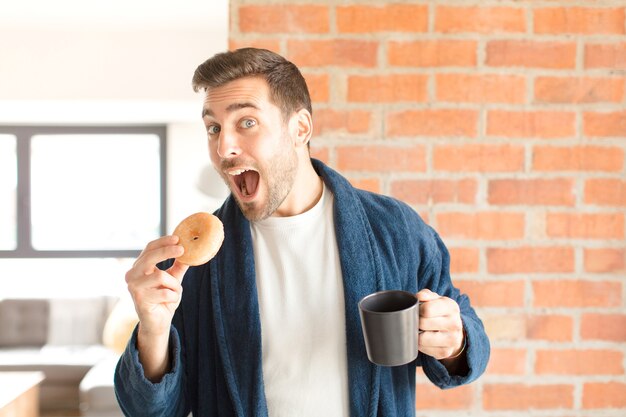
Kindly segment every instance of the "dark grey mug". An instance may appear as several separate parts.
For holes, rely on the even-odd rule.
[[[418,334],[419,304],[415,295],[409,292],[397,290],[388,290],[374,293],[363,298],[358,304],[361,320],[363,334],[368,358],[374,364],[385,366],[397,366],[409,363],[416,359],[418,352]]]

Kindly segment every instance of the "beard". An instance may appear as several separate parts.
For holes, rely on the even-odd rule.
[[[298,161],[297,156],[294,150],[290,148],[287,152],[278,153],[273,156],[268,162],[264,170],[259,167],[260,183],[266,182],[267,190],[267,194],[265,201],[241,202],[235,193],[237,202],[245,217],[250,221],[259,221],[267,218],[274,214],[292,190],[295,179],[298,166]]]
[[[236,160],[224,161],[221,166],[220,175],[226,183],[245,217],[250,221],[258,221],[263,220],[273,215],[280,206],[285,200],[293,188],[299,163],[296,151],[289,145],[289,141],[285,137],[284,147],[279,150],[269,159],[261,165],[257,162],[247,162],[243,160]],[[251,202],[242,202],[237,191],[232,189],[233,185],[228,179],[224,170],[237,165],[249,166],[257,171],[260,177],[257,187],[265,186],[267,191],[262,200],[257,199]]]

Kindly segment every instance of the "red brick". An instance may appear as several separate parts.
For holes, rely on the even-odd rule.
[[[499,67],[516,67],[539,68],[564,69],[575,69],[576,45],[574,42],[559,42],[537,41],[515,40],[494,40],[488,42],[486,48],[486,64],[490,66]]]
[[[585,271],[595,273],[617,273],[626,271],[626,249],[622,248],[621,249],[603,248],[596,249],[586,248],[584,251],[584,265]]]
[[[470,385],[461,386],[451,390],[442,390],[431,383],[418,383],[416,389],[416,404],[415,406],[417,410],[462,410],[471,409],[473,402],[473,396],[474,387]]]
[[[569,272],[573,272],[574,268],[574,252],[573,248],[567,247],[521,247],[517,248],[491,248],[487,249],[487,271],[494,274],[521,273],[536,273],[543,272],[548,273]]]
[[[303,73],[303,75],[306,81],[308,87],[312,102],[315,103],[324,102],[328,102],[329,98],[329,78],[328,74]]]
[[[439,67],[443,66],[474,67],[477,62],[477,42],[469,40],[422,40],[418,41],[393,41],[388,44],[388,63],[393,66],[416,67]]]
[[[356,188],[365,190],[377,193],[380,193],[381,187],[379,178],[349,178],[351,185]]]
[[[539,205],[572,206],[575,204],[574,181],[570,179],[562,179],[503,179],[491,180],[488,184],[488,203],[494,205]]]
[[[546,217],[547,229],[547,233],[548,237],[553,237],[609,239],[620,239],[624,238],[624,214],[620,213],[595,213],[591,214],[587,213],[548,213]]]
[[[492,314],[482,314],[481,317],[487,334],[492,342],[497,341],[525,341],[527,331],[526,316],[522,314],[504,314],[499,312]]]
[[[469,32],[486,34],[497,33],[514,33],[525,32],[526,26],[525,10],[521,8],[501,7],[467,7],[437,6],[435,10],[435,31],[446,33],[465,33]]]
[[[427,97],[427,86],[428,76],[416,74],[396,74],[392,75],[382,75],[368,76],[354,75],[348,77],[348,91],[347,95],[348,101],[355,102],[371,102],[375,103],[386,102],[399,102],[403,101],[420,102],[426,101]]]
[[[583,389],[582,404],[584,409],[616,408],[626,408],[626,383],[618,382],[589,382],[583,384]]]
[[[623,353],[615,350],[549,350],[540,350],[536,351],[535,374],[583,375],[619,375],[623,373],[624,369],[622,365],[623,357]]]
[[[525,103],[525,77],[513,75],[493,74],[480,75],[470,74],[436,74],[436,101],[451,102],[490,103]]]
[[[472,204],[476,202],[476,198],[478,185],[475,179],[450,180],[446,179],[416,180],[407,179],[405,180],[396,180],[391,183],[391,195],[404,201],[410,204],[426,204],[449,203],[457,203]]]
[[[359,133],[364,133],[369,132],[371,115],[368,111],[358,110],[350,110],[344,111],[328,109],[317,109],[314,113],[313,119],[314,127],[314,135],[320,135],[326,133],[334,133],[341,132],[354,134]]]
[[[329,10],[327,6],[317,5],[298,5],[279,4],[275,5],[245,5],[239,7],[239,27],[241,32],[272,33],[327,33],[329,30]]]
[[[426,168],[426,154],[424,146],[398,147],[375,145],[367,146],[341,146],[336,149],[337,153],[338,169],[348,171],[352,170],[359,171],[383,171],[406,172],[424,172]]]
[[[383,6],[366,6],[362,5],[346,6],[340,6],[336,8],[336,16],[337,26],[339,33],[361,33],[384,32],[426,32],[428,29],[428,5],[396,4],[386,4]]]
[[[523,307],[525,298],[525,284],[523,280],[506,281],[502,280],[492,280],[486,281],[482,280],[478,281],[474,280],[455,280],[455,284],[461,291],[469,296],[474,306],[481,307]]]
[[[622,207],[626,206],[626,181],[612,178],[595,178],[586,180],[584,190],[584,202],[588,204],[604,206],[618,206]]]
[[[316,40],[309,39],[305,40],[289,40],[287,44],[288,53],[286,57],[300,67],[333,66],[363,68],[373,67],[377,65],[378,42],[372,41],[353,40],[345,39],[323,40]]]
[[[535,101],[541,103],[600,103],[604,102],[613,103],[617,103],[621,101],[624,96],[624,90],[625,80],[618,78],[580,77],[537,77],[535,80],[534,92],[535,90]]]
[[[626,42],[616,43],[597,44],[589,43],[585,45],[584,55],[585,63],[585,68],[605,68],[613,70],[622,70],[626,69]]]
[[[449,136],[476,137],[477,133],[478,117],[478,111],[473,110],[453,109],[440,109],[430,110],[411,110],[388,113],[386,121],[386,134],[388,137],[407,136],[436,136],[440,137]]]
[[[527,353],[525,349],[503,348],[492,348],[486,371],[486,375],[524,375],[526,372],[526,357]]]
[[[497,211],[499,212],[474,212],[470,213],[448,212],[439,213],[436,217],[438,227],[438,231],[442,236],[450,238],[462,238],[478,240],[516,240],[524,238],[525,224],[525,213],[509,213]]]
[[[614,172],[623,170],[624,160],[624,151],[617,147],[581,146],[568,146],[564,147],[546,146],[536,146],[533,150],[533,170],[540,171],[599,171]]]
[[[519,410],[542,409],[559,409],[563,408],[572,409],[574,401],[574,386],[565,384],[553,384],[531,385],[512,383],[500,383],[496,384],[485,384],[483,394],[483,408],[486,410]]]
[[[589,313],[582,315],[581,324],[581,338],[584,340],[598,340],[623,343],[626,342],[626,314],[609,314]]]
[[[587,112],[583,113],[584,135],[590,137],[618,137],[622,138],[626,137],[626,111],[622,111],[620,112]]]
[[[536,307],[568,307],[572,308],[577,307],[581,308],[594,307],[616,307],[621,305],[622,299],[621,294],[622,290],[622,286],[620,282],[604,281],[562,280],[558,280],[536,281],[532,283],[534,296],[533,305]]]
[[[527,338],[533,340],[544,340],[554,342],[563,342],[572,341],[573,337],[573,319],[571,316],[555,315],[533,315],[528,317],[527,326]]]
[[[454,274],[461,273],[474,273],[479,271],[479,250],[475,248],[470,248],[448,247],[450,258],[450,272]]]
[[[514,138],[556,138],[573,137],[576,133],[575,123],[576,119],[574,112],[556,111],[520,111],[490,110],[487,116],[487,135]]]
[[[540,8],[534,10],[534,29],[535,33],[546,34],[556,34],[560,35],[568,33],[573,34],[587,34],[591,35],[610,34],[624,34],[624,19],[625,17],[623,8],[592,8],[570,7],[551,7],[549,8]]]
[[[469,145],[439,145],[434,147],[433,156],[433,166],[436,171],[477,172],[519,172],[524,170],[524,148],[521,146],[509,145],[471,144]]]
[[[251,47],[269,50],[281,54],[280,45],[280,41],[276,39],[249,39],[247,40],[243,39],[239,40],[230,38],[229,41],[229,50],[233,50],[242,48],[247,47]]]

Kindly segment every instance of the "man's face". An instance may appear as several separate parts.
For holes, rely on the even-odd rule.
[[[294,146],[294,139],[289,132],[288,125],[283,119],[280,109],[269,100],[269,87],[264,79],[257,77],[248,77],[233,81],[220,87],[207,89],[203,111],[203,120],[207,130],[210,156],[214,167],[227,184],[245,216],[252,221],[257,221],[271,216],[278,208],[292,189],[298,165],[298,161]]]

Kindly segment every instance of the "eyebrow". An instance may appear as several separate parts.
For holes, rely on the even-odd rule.
[[[244,102],[240,103],[234,103],[229,105],[226,109],[227,112],[233,112],[233,111],[245,108],[252,108],[257,110],[261,110],[258,106],[253,103],[249,102]],[[211,109],[205,108],[203,108],[202,113],[202,119],[206,116],[214,117],[214,113]]]

